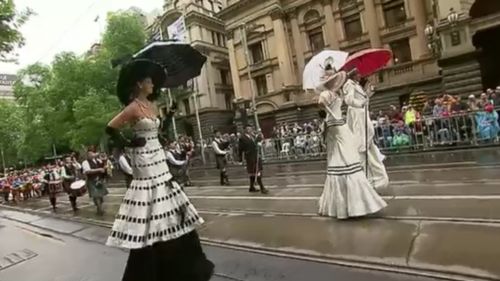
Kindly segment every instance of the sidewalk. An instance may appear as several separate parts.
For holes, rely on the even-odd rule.
[[[201,232],[203,238],[225,244],[247,247],[252,249],[284,253],[326,260],[343,262],[366,263],[373,267],[387,270],[404,271],[412,270],[454,275],[459,274],[466,280],[477,278],[500,280],[500,225],[488,225],[442,222],[408,221],[398,221],[367,219],[341,222],[326,218],[274,217],[246,216],[220,216],[210,222]]]
[[[203,215],[207,222],[200,232],[203,241],[209,245],[219,246],[272,255],[362,268],[443,278],[450,280],[500,280],[500,224],[478,224],[464,223],[368,219],[344,221],[337,221],[327,218],[285,217],[226,214],[224,215]],[[80,223],[70,222],[75,219],[68,215],[64,221],[52,216],[49,217],[0,208],[0,216],[57,232],[66,234],[70,233],[77,237],[103,243],[107,236],[111,223],[101,222],[99,227],[82,227]],[[86,222],[79,217],[78,222]]]

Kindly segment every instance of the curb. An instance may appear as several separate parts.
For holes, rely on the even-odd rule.
[[[461,281],[496,281],[500,280],[499,278],[448,271],[444,270],[440,271],[418,266],[400,266],[389,263],[377,262],[364,260],[361,258],[357,259],[341,256],[324,255],[305,253],[301,251],[273,249],[255,246],[250,246],[244,243],[228,242],[200,237],[202,244],[215,247],[218,247],[240,251],[279,257],[334,265],[369,270],[381,271],[391,273],[410,275],[444,280]],[[107,228],[111,228],[113,223],[65,215],[58,215],[50,213],[42,213],[37,211],[21,209],[16,207],[0,205],[0,209],[2,208],[22,213],[25,213],[52,218],[85,224],[89,226],[95,226]],[[34,226],[35,227],[61,234],[73,236],[73,233],[67,234],[49,228]],[[32,223],[7,217],[2,218],[26,224],[31,225]],[[98,242],[78,237],[78,238],[101,244],[103,244]],[[200,228],[201,229],[208,227],[208,225]]]
[[[389,151],[380,151],[383,153],[389,158],[405,157],[419,155],[426,155],[438,153],[466,153],[474,150],[481,151],[489,150],[500,147],[500,144],[485,144],[478,146],[461,146],[441,147],[432,149],[422,150],[407,150],[399,152]],[[264,160],[264,164],[267,165],[295,164],[305,162],[322,162],[326,161],[326,155],[322,157],[307,158],[305,159],[288,160],[284,159],[276,159],[272,158],[269,160]],[[192,170],[197,170],[214,169],[215,162],[210,162],[204,165],[196,166],[189,168]],[[228,167],[238,166],[230,164]]]

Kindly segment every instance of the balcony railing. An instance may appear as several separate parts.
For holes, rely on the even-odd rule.
[[[379,74],[378,85],[376,86],[383,87],[394,86],[399,84],[408,83],[408,81],[418,81],[438,76],[439,74],[439,68],[435,60],[421,60],[419,61],[415,61],[404,63],[399,64],[391,66],[383,70]]]

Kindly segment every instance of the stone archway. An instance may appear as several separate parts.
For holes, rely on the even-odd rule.
[[[494,88],[500,85],[500,52],[497,50],[500,50],[500,25],[483,30],[477,31],[472,37],[472,41],[477,51],[477,58],[480,66],[483,88]],[[500,1],[482,0],[476,0],[470,10],[470,17],[473,19],[485,17],[495,14],[500,13]]]
[[[256,104],[256,107],[258,114],[263,114],[267,113],[272,112],[278,109],[278,106],[274,103],[270,101],[261,101]]]
[[[270,101],[264,101],[257,103],[257,111],[259,115],[259,119],[260,127],[264,136],[267,138],[271,137],[273,132],[274,126],[276,125],[276,121],[274,112],[278,109],[278,106],[274,103]]]

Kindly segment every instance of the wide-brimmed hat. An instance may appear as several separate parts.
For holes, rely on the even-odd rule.
[[[323,77],[321,79],[321,88],[333,91],[335,91],[341,88],[345,82],[347,78],[347,73],[344,71],[336,72],[336,71],[332,69],[333,70],[325,70]],[[332,81],[333,81],[333,85],[331,88],[327,89],[324,85],[328,83]]]
[[[154,85],[153,93],[148,98],[152,100],[156,99],[160,94],[160,90],[164,85],[166,78],[166,73],[162,66],[148,59],[133,59],[121,67],[117,85],[117,96],[122,104],[127,105],[134,99],[133,92],[137,82],[146,78],[151,78]]]

